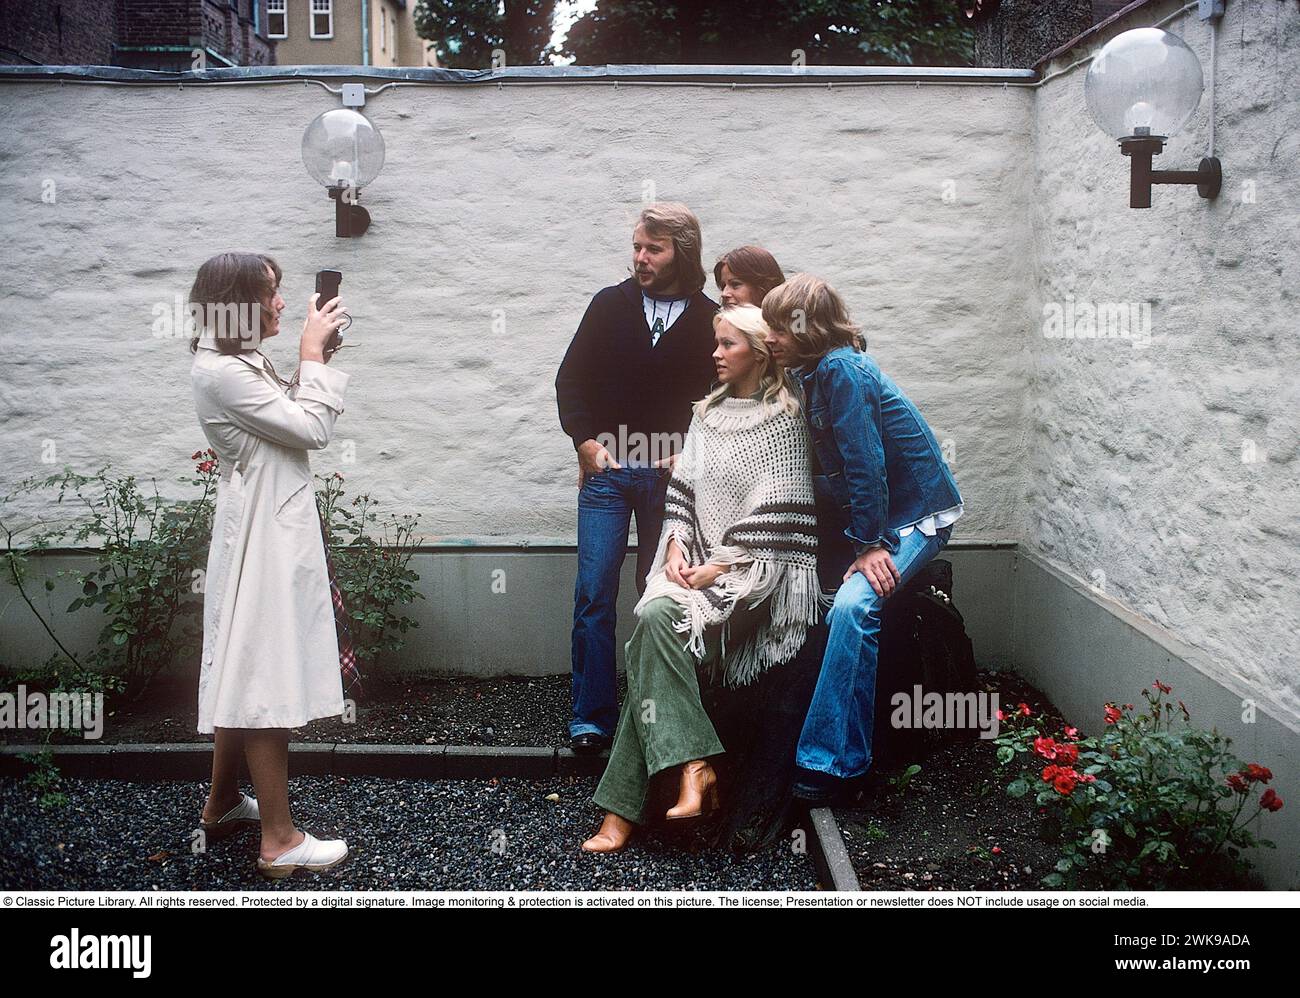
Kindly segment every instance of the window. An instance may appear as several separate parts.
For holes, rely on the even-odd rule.
[[[312,38],[324,39],[333,38],[332,21],[332,0],[311,0],[311,17],[310,34]]]
[[[267,38],[287,38],[287,0],[267,0],[267,11],[268,15]]]

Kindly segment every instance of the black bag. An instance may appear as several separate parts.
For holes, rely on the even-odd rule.
[[[906,694],[905,706],[915,701],[915,687],[920,685],[922,694],[977,693],[976,666],[971,642],[965,630],[964,620],[952,601],[952,566],[950,561],[936,559],[925,566],[906,586],[884,602],[878,657],[872,768],[889,768],[921,761],[930,751],[947,741],[977,734],[976,728],[944,729],[895,726],[892,721],[899,709],[893,700],[896,693]]]
[[[741,852],[765,847],[781,835],[795,813],[790,794],[795,773],[794,752],[819,674],[827,637],[825,621],[809,629],[804,646],[791,662],[770,671],[749,687],[726,689],[703,684],[703,702],[727,753],[715,761],[725,788],[723,813],[713,827],[712,842]],[[921,760],[929,749],[953,733],[890,728],[890,697],[901,689],[910,695],[918,682],[925,692],[975,692],[975,660],[962,618],[952,603],[952,563],[936,559],[928,564],[902,589],[885,601],[878,659],[875,731],[872,770]],[[676,781],[658,791],[667,808],[675,801]]]

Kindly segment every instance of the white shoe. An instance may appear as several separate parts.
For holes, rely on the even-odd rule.
[[[230,834],[240,829],[260,824],[260,814],[257,800],[241,793],[241,802],[215,822],[201,820],[200,827],[207,835],[219,837]]]
[[[321,872],[339,864],[348,856],[348,850],[345,840],[318,840],[309,833],[304,833],[305,837],[302,843],[282,854],[273,861],[268,862],[258,857],[257,868],[263,875],[273,879],[288,877],[297,869],[305,869],[312,872]]]

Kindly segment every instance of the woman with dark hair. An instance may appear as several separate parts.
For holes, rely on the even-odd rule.
[[[338,715],[344,708],[333,600],[308,453],[329,444],[349,376],[327,366],[326,344],[347,318],[338,297],[320,306],[313,294],[300,342],[298,374],[285,384],[259,349],[261,341],[277,334],[284,302],[278,291],[281,270],[269,256],[224,252],[201,265],[189,298],[199,333],[193,342],[192,386],[200,425],[219,459],[220,473],[204,589],[204,634],[198,697],[198,731],[214,734],[212,782],[200,825],[212,837],[260,822],[259,872],[276,879],[300,869],[324,871],[348,855],[344,840],[321,841],[293,826],[288,796],[288,731],[313,719]],[[238,791],[240,755],[245,758],[258,796],[256,801]]]
[[[768,250],[752,245],[745,245],[723,254],[716,263],[713,271],[723,307],[745,304],[760,306],[767,292],[786,281],[784,275],[774,256]]]

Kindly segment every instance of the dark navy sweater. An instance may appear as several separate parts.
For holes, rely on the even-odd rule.
[[[677,433],[683,440],[690,423],[692,403],[706,395],[715,381],[713,317],[718,305],[700,291],[690,296],[686,310],[663,334],[652,349],[651,332],[646,324],[641,289],[633,277],[620,284],[603,289],[594,296],[562,361],[555,381],[561,426],[577,445],[606,433],[617,440]]]

